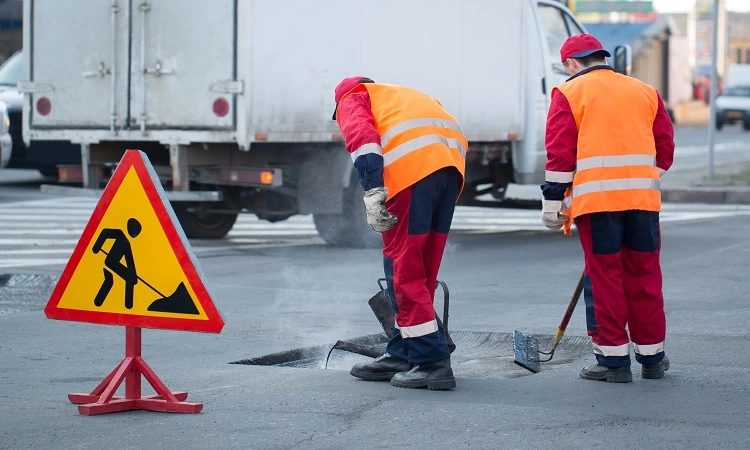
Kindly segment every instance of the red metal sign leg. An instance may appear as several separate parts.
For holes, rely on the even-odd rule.
[[[141,399],[141,375],[135,362],[140,359],[142,347],[141,334],[142,329],[138,327],[126,327],[126,357],[133,358],[134,363],[132,365],[126,376],[126,386],[125,398],[130,399]]]

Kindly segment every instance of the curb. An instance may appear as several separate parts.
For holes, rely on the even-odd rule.
[[[693,203],[726,204],[750,205],[750,187],[739,187],[737,188],[685,188],[665,189],[661,191],[662,197],[662,201],[668,203]]]

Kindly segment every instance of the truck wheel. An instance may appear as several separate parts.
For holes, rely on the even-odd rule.
[[[724,122],[720,120],[716,120],[716,125],[715,123],[716,130],[721,130],[724,124]]]
[[[363,192],[355,173],[349,186],[343,190],[343,211],[339,214],[313,214],[314,223],[321,238],[329,245],[339,247],[362,248],[382,248],[382,235],[372,230],[367,223],[363,199]]]
[[[745,131],[749,131],[750,129],[750,121],[747,120],[743,122],[743,128]]]
[[[238,213],[218,213],[204,212],[206,213],[188,211],[189,208],[199,208],[199,204],[188,202],[173,202],[172,206],[183,230],[185,234],[188,238],[203,239],[219,239],[224,237],[232,228],[237,219]]]

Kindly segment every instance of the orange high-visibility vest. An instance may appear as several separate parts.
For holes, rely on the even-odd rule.
[[[658,107],[658,94],[654,88],[634,78],[628,77],[606,69],[592,71],[554,88],[564,94],[570,105],[578,131],[577,156],[576,170],[572,186],[566,193],[564,214],[570,217],[564,233],[570,234],[570,225],[573,219],[588,213],[640,210],[658,212],[661,208],[661,196],[659,188],[660,175],[656,165],[656,150],[653,132],[653,125]]]
[[[388,191],[388,200],[403,190],[436,171],[445,167],[455,167],[460,173],[462,177],[460,192],[464,189],[465,159],[468,148],[468,142],[457,120],[444,109],[438,101],[420,92],[401,86],[378,83],[365,83],[357,86],[342,97],[363,87],[367,89],[369,95],[376,128],[381,137],[381,144],[384,162],[384,183]]]

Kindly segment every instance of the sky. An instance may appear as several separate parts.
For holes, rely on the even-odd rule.
[[[677,12],[687,12],[690,7],[695,4],[695,0],[653,0],[654,9],[662,13]],[[750,0],[724,0],[728,11],[750,12]]]

